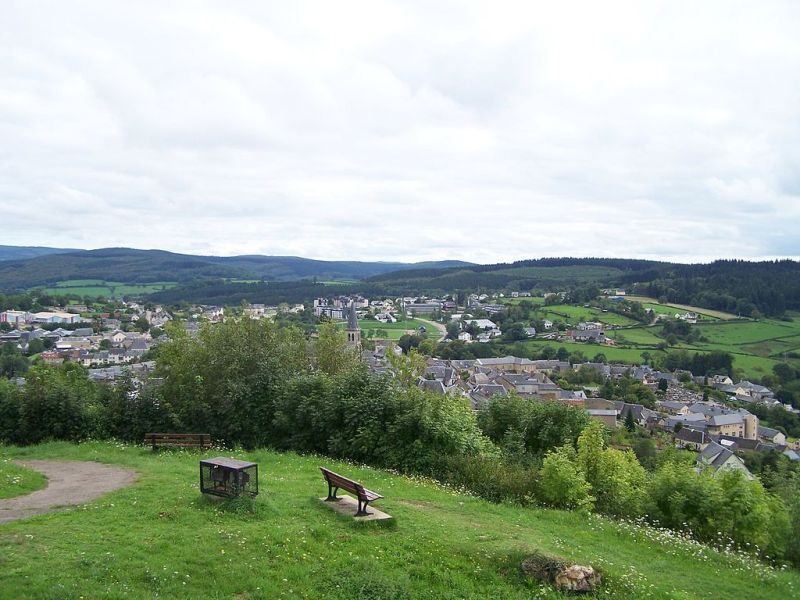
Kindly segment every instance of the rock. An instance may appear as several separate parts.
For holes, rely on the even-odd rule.
[[[601,580],[600,574],[595,571],[591,566],[587,566],[572,564],[558,558],[550,557],[539,554],[535,554],[522,561],[521,566],[522,572],[541,581],[551,584],[558,590],[583,593],[595,591]]]
[[[556,574],[554,582],[555,587],[562,590],[576,592],[593,592],[599,582],[599,576],[591,566],[571,565]]]

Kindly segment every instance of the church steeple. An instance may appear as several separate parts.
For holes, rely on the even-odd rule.
[[[360,346],[361,338],[361,334],[355,309],[355,303],[351,299],[348,312],[348,319],[346,331],[347,342],[349,346],[358,348]]]

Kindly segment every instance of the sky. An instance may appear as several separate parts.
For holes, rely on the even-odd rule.
[[[800,257],[800,2],[719,0],[715,1],[403,2],[73,1],[4,0],[0,25],[0,244],[89,248],[114,247],[155,248],[195,254],[292,255],[331,260],[464,260],[485,263],[549,256],[637,257],[688,262],[727,258]]]

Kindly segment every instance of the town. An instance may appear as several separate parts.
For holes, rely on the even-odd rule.
[[[641,430],[649,435],[648,453],[671,447],[695,453],[698,470],[736,469],[753,478],[745,463],[775,451],[794,461],[800,460],[800,440],[776,428],[762,424],[753,407],[798,415],[798,409],[777,399],[772,389],[743,379],[735,381],[722,369],[699,375],[680,368],[665,370],[642,361],[635,363],[611,362],[604,357],[603,348],[614,347],[618,328],[599,321],[555,321],[539,315],[524,325],[506,316],[523,302],[530,307],[535,300],[554,307],[555,314],[564,314],[565,292],[549,292],[536,299],[530,291],[507,294],[474,294],[444,298],[414,297],[371,299],[361,296],[335,296],[314,299],[305,304],[271,306],[247,303],[233,307],[198,305],[179,308],[132,301],[71,303],[36,312],[10,309],[0,313],[0,345],[45,364],[77,363],[87,368],[90,380],[111,382],[129,376],[141,383],[155,376],[158,345],[168,339],[168,327],[177,325],[194,336],[204,322],[209,326],[231,319],[281,319],[290,324],[303,323],[312,339],[320,322],[335,321],[346,334],[348,342],[374,374],[393,374],[387,354],[421,353],[425,366],[417,375],[416,386],[429,392],[466,398],[474,411],[484,410],[492,398],[512,395],[532,401],[554,401],[581,408],[612,431]],[[529,358],[509,355],[474,358],[441,358],[455,347],[477,349],[510,337],[514,340],[546,340],[553,343],[582,344],[586,352],[547,351],[548,358]],[[693,311],[658,312],[649,307],[643,311],[655,323],[695,324],[704,317]],[[617,316],[616,305],[627,303],[625,289],[604,289],[604,303],[589,311],[600,319]],[[20,386],[25,384],[24,373],[8,372]],[[615,394],[620,382],[636,393]],[[587,303],[576,309],[591,309]]]

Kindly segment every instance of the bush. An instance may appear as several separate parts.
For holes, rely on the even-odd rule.
[[[544,459],[540,473],[538,491],[538,497],[543,504],[556,508],[570,509],[591,510],[594,503],[594,497],[590,495],[591,488],[584,475],[577,467],[577,458],[574,448],[570,446],[563,446],[553,451],[548,452]]]

